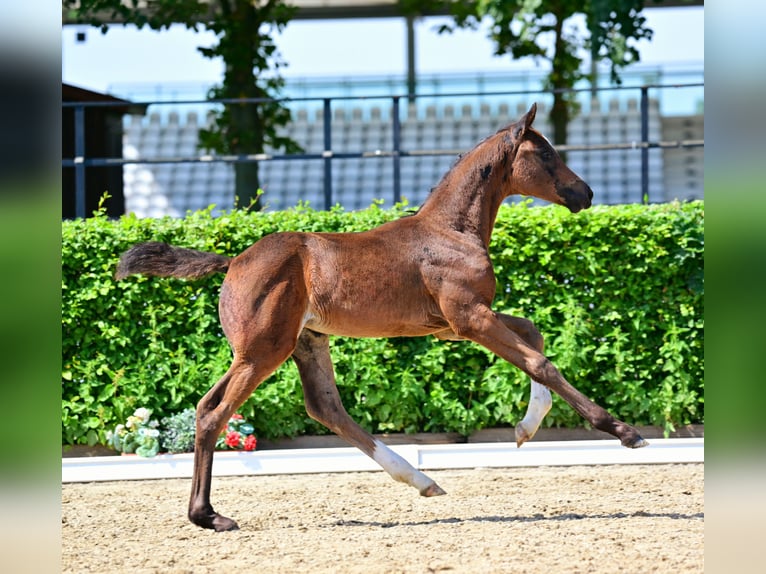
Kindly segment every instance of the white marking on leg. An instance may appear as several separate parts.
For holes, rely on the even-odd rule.
[[[375,448],[372,454],[373,459],[396,480],[410,485],[416,488],[421,494],[427,489],[435,484],[433,480],[413,467],[403,458],[390,449],[387,445],[377,439],[374,439]]]
[[[517,424],[516,433],[517,443],[519,446],[528,439],[532,438],[537,431],[540,425],[542,420],[549,411],[551,407],[552,401],[550,391],[547,387],[531,379],[530,399],[526,413],[521,422]]]

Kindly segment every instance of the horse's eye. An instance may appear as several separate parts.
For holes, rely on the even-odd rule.
[[[553,157],[553,153],[549,150],[548,149],[544,149],[540,151],[540,156],[543,161],[546,162],[550,161]]]

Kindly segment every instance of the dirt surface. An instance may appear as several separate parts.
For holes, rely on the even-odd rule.
[[[62,571],[66,573],[160,573],[164,574],[237,572],[290,573],[541,573],[703,572],[704,520],[704,468],[702,464],[454,470],[428,472],[448,493],[446,497],[422,498],[411,488],[393,481],[383,472],[363,473],[214,478],[212,504],[220,512],[237,520],[242,530],[222,534],[191,526],[184,517],[191,480],[183,479],[72,484],[62,485]]]

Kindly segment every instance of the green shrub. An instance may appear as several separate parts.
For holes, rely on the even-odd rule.
[[[161,452],[176,453],[192,452],[194,450],[196,430],[196,412],[194,408],[187,408],[180,412],[164,418],[160,422],[160,448]]]
[[[560,207],[502,206],[490,248],[498,281],[494,309],[531,318],[546,338],[546,353],[570,382],[618,417],[634,424],[657,424],[666,427],[704,421],[703,304],[704,203],[649,205],[598,206],[574,216]],[[227,369],[232,355],[217,320],[217,295],[223,276],[194,281],[133,276],[117,283],[112,277],[119,254],[137,242],[155,240],[234,256],[265,235],[278,231],[362,231],[405,214],[401,206],[385,211],[376,206],[358,212],[316,211],[300,206],[292,211],[268,213],[231,212],[213,219],[208,212],[196,212],[183,219],[138,219],[129,215],[116,221],[102,217],[62,222],[62,428],[64,444],[105,443],[105,432],[140,406],[166,417],[192,407]],[[438,341],[432,338],[331,339],[339,390],[350,415],[372,432],[456,431],[465,434],[487,426],[511,426],[523,417],[530,388],[522,372],[473,343]],[[257,437],[270,438],[328,432],[305,414],[298,372],[289,360],[253,394],[239,411],[254,424]],[[584,421],[565,403],[557,398],[544,424],[551,426],[580,426]]]

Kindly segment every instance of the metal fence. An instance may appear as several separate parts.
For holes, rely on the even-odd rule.
[[[236,163],[306,160],[321,160],[323,164],[323,181],[324,209],[333,207],[333,161],[339,159],[390,158],[393,170],[391,197],[394,203],[401,201],[401,159],[405,157],[457,155],[468,150],[462,149],[403,149],[400,124],[407,105],[418,98],[435,98],[431,95],[402,95],[367,97],[349,96],[314,98],[297,98],[282,100],[285,104],[308,103],[321,105],[323,120],[323,150],[319,153],[282,154],[268,153],[229,155],[200,154],[191,156],[125,159],[121,157],[86,157],[86,135],[85,115],[86,109],[125,106],[125,102],[65,102],[61,105],[74,111],[74,157],[62,158],[62,168],[74,168],[75,194],[75,217],[86,217],[86,168],[91,167],[109,167],[136,164],[207,163],[213,162]],[[334,109],[354,100],[382,100],[391,102],[391,140],[389,149],[338,151],[333,149],[332,121]],[[608,150],[635,150],[641,153],[641,196],[645,202],[649,197],[649,149],[656,149],[704,147],[704,139],[665,141],[649,140],[649,104],[651,94],[656,90],[672,90],[703,87],[704,83],[654,84],[598,88],[598,93],[631,91],[640,93],[641,139],[616,143],[556,146],[560,152],[588,152]],[[229,104],[243,104],[256,105],[271,101],[262,99],[231,99],[227,100],[194,100],[131,102],[131,106],[221,106]],[[440,100],[448,102],[479,95],[483,97],[506,98],[514,100],[536,96],[540,99],[552,99],[552,93],[535,90],[524,91],[438,94]],[[595,92],[590,88],[571,90],[584,100]]]

